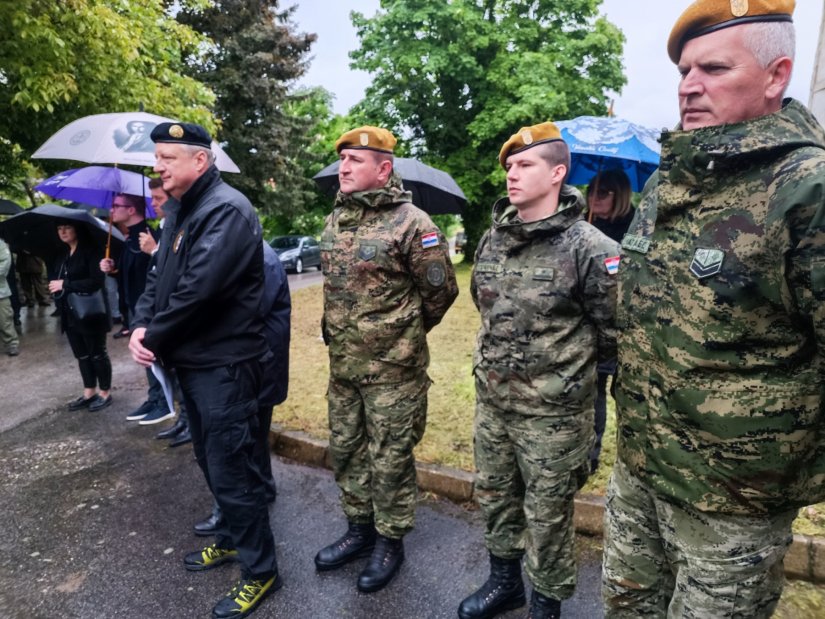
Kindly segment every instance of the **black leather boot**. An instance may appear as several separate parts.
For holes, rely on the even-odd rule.
[[[220,507],[215,503],[213,503],[213,510],[209,517],[202,521],[195,524],[193,527],[195,535],[200,536],[209,536],[213,535],[218,531],[223,528],[225,524]]]
[[[524,587],[521,572],[521,559],[503,559],[490,554],[490,575],[487,581],[474,593],[461,602],[458,612],[460,619],[489,619],[503,612],[523,606],[526,602]]]
[[[170,439],[175,437],[182,432],[188,428],[188,426],[185,421],[182,421],[179,417],[175,424],[167,429],[160,432],[156,435],[156,439]]]
[[[377,591],[385,587],[394,577],[404,560],[403,540],[385,537],[379,534],[376,539],[375,547],[372,552],[370,559],[366,567],[359,576],[356,587],[362,592],[369,593]]]
[[[561,602],[552,598],[547,597],[534,590],[532,593],[530,608],[526,619],[559,619],[561,615]]]
[[[370,556],[374,547],[377,534],[373,523],[359,524],[350,522],[346,533],[333,543],[321,549],[315,557],[315,563],[318,571],[327,571],[336,569],[356,559]]]

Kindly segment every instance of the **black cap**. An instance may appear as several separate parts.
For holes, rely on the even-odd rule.
[[[150,135],[151,140],[155,143],[172,143],[199,146],[209,149],[212,141],[211,137],[205,128],[199,125],[191,123],[179,123],[165,122],[157,125],[152,131]]]

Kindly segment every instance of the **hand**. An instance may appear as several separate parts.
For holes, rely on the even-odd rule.
[[[63,289],[64,280],[60,279],[61,280],[53,280],[48,283],[48,289],[50,293],[55,294],[61,292]]]
[[[105,258],[100,261],[99,266],[100,270],[105,273],[110,273],[114,271],[114,260],[110,258]]]
[[[153,352],[143,346],[143,342],[146,330],[143,326],[133,330],[130,338],[129,347],[130,352],[135,362],[144,367],[150,367],[156,358]]]
[[[146,232],[141,232],[139,235],[139,243],[141,251],[150,255],[152,255],[157,248],[157,244],[154,238],[150,233]]]

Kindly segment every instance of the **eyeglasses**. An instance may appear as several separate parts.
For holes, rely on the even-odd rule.
[[[119,208],[130,208],[130,205],[124,204],[112,204],[112,209]]]

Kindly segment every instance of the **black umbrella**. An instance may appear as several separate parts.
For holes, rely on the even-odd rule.
[[[4,199],[0,199],[0,215],[15,215],[23,211],[24,209],[16,203],[10,200]]]
[[[91,240],[101,248],[101,253],[106,244],[109,232],[107,224],[99,220],[86,211],[70,209],[52,204],[47,204],[18,214],[0,223],[0,236],[6,240],[14,252],[24,250],[41,257],[51,263],[66,251],[67,247],[58,237],[56,227],[61,220],[73,222],[80,229],[84,229]],[[116,229],[112,231],[112,249],[115,256],[122,249],[125,240],[122,234]]]
[[[445,172],[424,164],[417,160],[408,158],[394,158],[393,166],[402,179],[404,188],[412,192],[414,204],[429,214],[460,214],[467,200],[462,190],[451,176]],[[333,195],[339,190],[338,174],[339,162],[337,161],[318,172],[313,178],[323,192]]]

